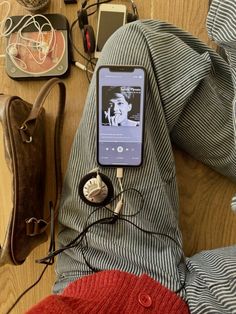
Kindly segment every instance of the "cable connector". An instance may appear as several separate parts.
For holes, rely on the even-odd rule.
[[[117,178],[123,178],[123,168],[117,168]]]
[[[120,187],[121,193],[121,197],[117,204],[115,209],[114,211],[114,215],[117,216],[118,216],[121,211],[123,207],[123,187],[122,183],[123,173],[123,168],[117,168],[117,172],[116,174]]]
[[[119,200],[114,211],[114,215],[118,216],[121,210],[122,210],[123,204],[123,200]]]
[[[90,73],[91,74],[93,74],[93,71],[90,70],[84,65],[79,62],[75,61],[72,61],[72,64],[84,71],[86,71]]]

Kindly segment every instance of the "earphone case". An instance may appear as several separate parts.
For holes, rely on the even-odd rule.
[[[11,35],[7,37],[7,46],[15,44],[19,52],[16,56],[12,56],[6,52],[6,72],[9,77],[16,80],[38,79],[42,79],[56,77],[66,77],[70,72],[70,67],[71,51],[69,43],[69,23],[65,16],[58,14],[45,14],[44,16],[48,19],[55,30],[55,47],[46,55],[45,60],[42,64],[39,64],[32,59],[31,52],[37,61],[41,55],[36,54],[35,48],[30,41],[28,45],[19,35],[17,38],[17,34],[22,26],[22,22],[14,31]],[[33,24],[24,28],[23,37],[28,37],[32,36],[32,42],[37,36],[37,31]],[[12,16],[12,27],[18,24],[24,16]],[[46,21],[40,16],[36,16],[35,19],[41,26]],[[46,26],[42,29],[49,32],[50,28]],[[30,19],[30,16],[23,20],[24,22]],[[24,48],[24,45],[30,47],[30,50],[26,50],[29,48]],[[5,27],[9,27],[7,23]]]

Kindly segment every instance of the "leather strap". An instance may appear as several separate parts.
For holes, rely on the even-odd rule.
[[[58,213],[60,199],[62,188],[62,181],[61,158],[61,150],[60,137],[62,129],[63,121],[63,117],[65,105],[66,95],[66,89],[65,85],[63,81],[57,78],[53,78],[48,81],[42,88],[39,93],[34,103],[31,111],[29,115],[20,128],[20,132],[22,137],[22,140],[26,142],[33,139],[33,135],[35,127],[35,122],[41,111],[45,101],[51,90],[57,85],[59,86],[59,100],[58,107],[55,124],[54,133],[54,155],[55,165],[56,187],[56,202],[54,205],[55,210],[54,212],[56,217]],[[33,235],[41,232],[39,231],[35,233],[38,228],[37,226],[29,226],[32,224],[38,224],[36,219],[32,217],[27,222],[28,226],[26,227],[30,230],[34,230]],[[49,218],[45,219],[47,223],[50,223],[50,216]]]

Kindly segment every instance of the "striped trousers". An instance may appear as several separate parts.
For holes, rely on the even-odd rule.
[[[179,293],[188,303],[191,313],[236,313],[236,246],[201,252],[191,257],[183,258],[181,233],[178,224],[178,196],[175,165],[172,148],[173,143],[211,168],[236,182],[236,158],[233,109],[235,77],[232,73],[231,66],[210,48],[193,36],[174,26],[160,21],[146,20],[125,25],[114,34],[106,44],[97,65],[107,64],[142,65],[147,69],[147,86],[144,145],[144,162],[140,168],[125,169],[123,183],[125,188],[135,188],[143,194],[144,206],[138,214],[133,215],[140,207],[139,197],[134,192],[125,194],[125,204],[122,214],[129,214],[128,220],[142,228],[160,234],[150,235],[139,230],[131,224],[121,220],[112,225],[96,225],[87,233],[87,244],[83,251],[77,246],[61,253],[57,262],[57,280],[54,287],[54,293],[59,292],[70,282],[91,272],[85,260],[96,269],[118,269],[136,274],[146,273],[170,289]],[[90,86],[82,118],[74,140],[65,179],[59,217],[60,229],[58,236],[59,247],[66,245],[80,233],[85,225],[110,214],[104,209],[97,210],[93,214],[93,209],[81,201],[78,191],[78,186],[82,177],[97,166],[96,161],[96,79],[94,75]],[[119,192],[119,185],[116,179],[116,170],[109,168],[100,170],[112,180],[115,191]],[[208,29],[214,28],[217,21],[213,18],[214,8],[209,12]],[[214,1],[212,6],[222,5],[220,0]],[[224,1],[224,3],[232,3],[235,1]],[[181,289],[184,282],[186,287]]]

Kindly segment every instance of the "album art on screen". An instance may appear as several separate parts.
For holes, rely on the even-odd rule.
[[[102,86],[102,126],[134,126],[138,127],[140,124],[140,108],[141,86]]]

